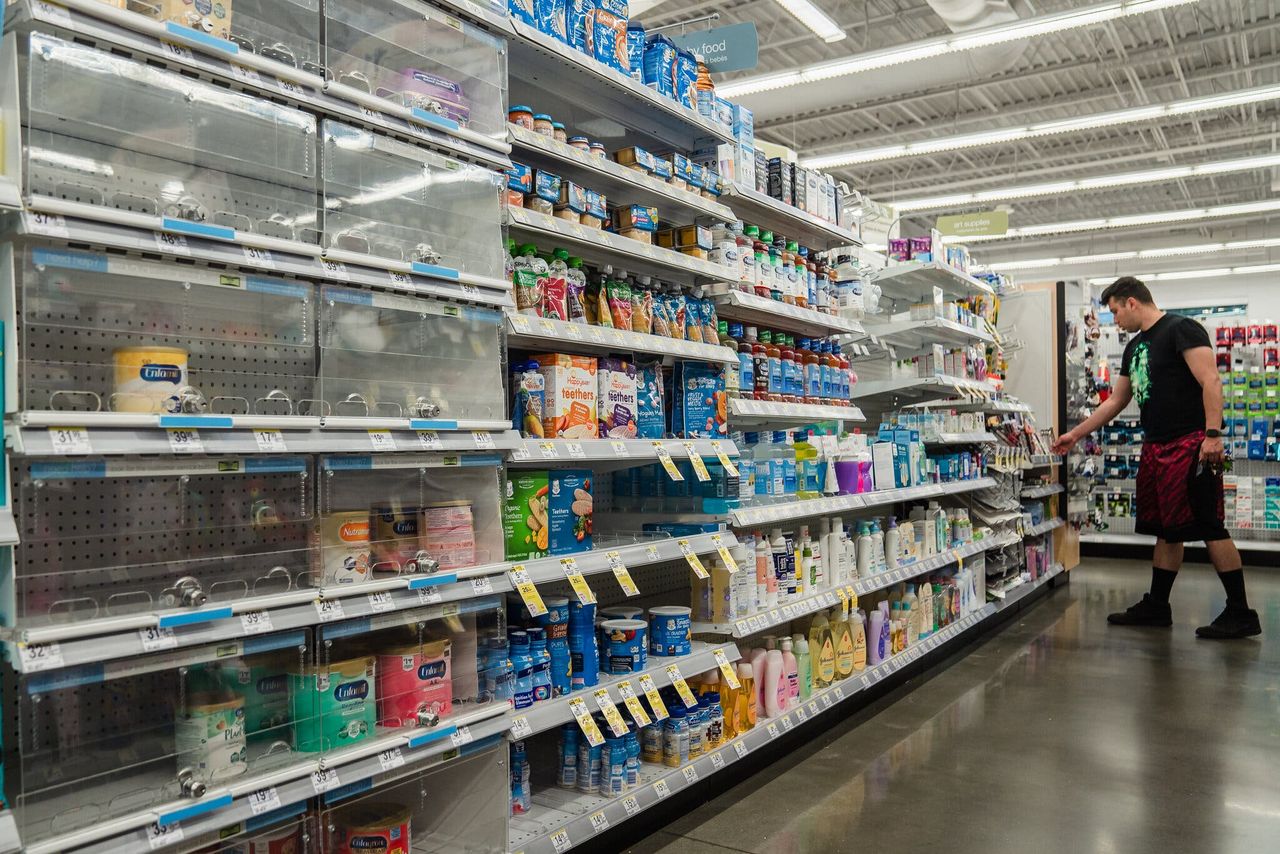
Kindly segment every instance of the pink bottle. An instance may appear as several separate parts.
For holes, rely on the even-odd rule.
[[[798,704],[800,695],[798,663],[793,652],[793,644],[791,638],[784,638],[780,641],[782,654],[784,678],[786,685],[786,700],[782,708],[789,708]]]

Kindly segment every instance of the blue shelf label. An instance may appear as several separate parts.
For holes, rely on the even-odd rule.
[[[38,265],[91,272],[104,273],[108,271],[108,257],[103,253],[82,252],[76,251],[42,249],[38,248],[33,250],[33,262]]]
[[[163,826],[178,822],[214,811],[230,805],[234,799],[231,793],[219,796],[213,797],[196,804],[166,813],[159,814],[157,823]]]
[[[372,778],[367,777],[349,784],[343,785],[324,794],[324,803],[328,805],[347,799],[355,795],[371,790],[373,786]]]
[[[408,584],[408,590],[414,590],[434,586],[455,583],[458,579],[456,574],[449,573],[410,578]]]
[[[429,112],[418,107],[413,107],[411,110],[413,117],[421,122],[443,128],[450,131],[455,131],[459,129],[459,124],[454,120]]]
[[[459,279],[459,271],[453,268],[423,263],[415,261],[411,263],[411,267],[414,273],[455,281]]]
[[[233,429],[234,423],[232,417],[228,416],[200,415],[160,415],[157,420],[161,428]]]
[[[247,276],[245,282],[247,291],[296,298],[306,298],[310,293],[310,288],[281,280],[256,276]]]
[[[452,735],[457,729],[455,725],[450,725],[431,730],[409,738],[408,747],[412,749],[434,742]]]
[[[458,430],[458,425],[456,420],[431,419],[410,419],[410,428],[414,430]]]
[[[186,41],[195,43],[213,50],[234,55],[239,53],[239,48],[237,44],[228,40],[220,38],[168,21],[166,25],[166,31],[172,35]]]
[[[233,616],[233,611],[230,606],[226,606],[184,613],[167,614],[160,617],[158,623],[161,628],[169,628],[189,625],[223,619],[227,619]]]
[[[230,241],[236,240],[236,230],[231,228],[192,222],[186,220],[168,217],[163,217],[162,226],[165,230],[195,236]]]

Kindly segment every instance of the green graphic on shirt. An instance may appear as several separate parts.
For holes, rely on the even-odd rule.
[[[1133,352],[1129,369],[1129,375],[1134,394],[1140,406],[1144,406],[1150,397],[1151,383],[1149,369],[1149,344],[1144,341],[1138,344]]]

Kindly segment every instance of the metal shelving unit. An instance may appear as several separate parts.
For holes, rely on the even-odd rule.
[[[1046,497],[1050,495],[1057,494],[1065,491],[1063,484],[1048,484],[1041,486],[1035,486],[1024,488],[1021,493],[1022,499],[1030,499]]]
[[[940,433],[936,439],[925,439],[926,445],[948,445],[983,444],[997,441],[994,435],[984,431],[971,433]]]
[[[822,219],[751,188],[732,182],[725,182],[724,201],[742,219],[759,225],[763,228],[796,240],[802,245],[821,250],[843,247],[861,246],[862,243],[852,231]]]
[[[719,315],[726,318],[810,336],[824,336],[836,334],[845,334],[861,339],[865,334],[862,324],[857,321],[799,306],[788,304],[736,289],[729,289],[713,297]]]
[[[938,484],[930,484],[891,490],[882,490],[854,495],[846,495],[731,510],[729,516],[734,527],[745,528],[824,515],[846,513],[866,508],[885,506],[896,503],[957,494],[987,488],[995,484],[989,476],[970,480]]]
[[[718,344],[711,344],[630,331],[510,313],[506,317],[508,344],[525,349],[542,348],[560,348],[574,352],[605,354],[628,352],[664,357],[689,359],[726,364],[736,363],[738,359],[735,352]]]
[[[934,288],[941,288],[945,299],[961,298],[976,294],[992,295],[993,291],[986,283],[939,262],[909,262],[892,264],[877,272],[874,279],[881,287],[885,297],[895,301],[912,302],[931,301]]]
[[[900,354],[919,352],[933,343],[955,346],[993,343],[993,337],[985,331],[942,318],[928,320],[898,320],[877,324],[865,323],[866,331],[896,348]]]

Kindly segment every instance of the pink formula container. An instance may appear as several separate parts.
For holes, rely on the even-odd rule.
[[[377,662],[377,690],[379,723],[385,726],[429,726],[450,714],[452,706],[451,659],[451,642],[447,639],[411,644],[379,654]]]

